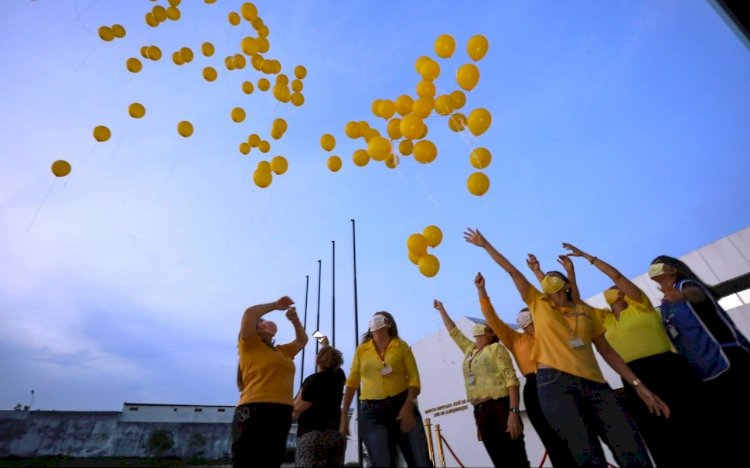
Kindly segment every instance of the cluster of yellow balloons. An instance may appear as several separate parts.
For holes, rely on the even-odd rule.
[[[256,5],[251,2],[243,2],[237,11],[230,11],[226,19],[232,27],[240,26],[245,20],[255,32],[241,39],[237,45],[237,50],[224,57],[224,68],[229,71],[244,70],[248,65],[263,75],[258,79],[242,81],[241,90],[243,94],[250,95],[257,89],[264,92],[269,91],[276,100],[299,107],[304,104],[303,81],[307,75],[307,69],[301,65],[295,66],[290,76],[282,72],[283,67],[281,61],[263,56],[270,50],[270,29],[259,15]],[[288,129],[287,121],[282,118],[276,118],[271,125],[270,139],[265,139],[256,133],[249,133],[246,140],[239,143],[238,148],[241,154],[248,155],[254,147],[264,154],[271,151],[271,139],[280,140]],[[167,21],[178,21],[182,14],[179,8],[182,0],[169,0],[167,5],[153,5],[145,15],[145,23],[154,28]],[[264,188],[270,185],[272,174],[280,175],[287,171],[288,161],[282,156],[276,156],[270,161],[260,161],[253,178],[258,187]],[[202,55],[204,61],[216,55],[216,48],[210,41],[200,43],[200,52],[187,46],[181,47],[171,53],[172,62],[179,66],[186,66]],[[140,57],[133,56],[126,59],[126,69],[132,73],[140,73],[144,67],[143,60],[159,62],[164,54],[159,46],[151,44],[140,46]],[[111,26],[101,26],[98,31],[99,37],[108,42],[126,35],[126,29],[118,23]],[[215,82],[219,77],[219,67],[211,63],[204,63],[199,68],[204,81]],[[136,120],[146,116],[146,107],[141,102],[132,102],[128,107],[128,115]],[[245,123],[248,114],[243,106],[236,106],[229,110],[229,117],[235,123]],[[111,138],[111,131],[106,125],[98,125],[92,130],[96,142],[105,142]],[[193,123],[187,120],[177,122],[177,134],[185,138],[191,137],[195,130]],[[56,160],[53,174],[60,177],[70,173],[59,168],[60,163]],[[213,4],[216,0],[204,0],[206,4]]]
[[[491,114],[486,108],[478,107],[465,114],[462,110],[466,103],[466,93],[472,91],[479,82],[480,72],[476,62],[485,57],[490,44],[484,35],[476,34],[467,41],[466,50],[469,61],[459,66],[454,77],[458,89],[440,91],[436,84],[442,68],[438,61],[428,56],[420,56],[415,63],[415,68],[420,78],[415,87],[415,95],[403,94],[393,99],[374,99],[371,109],[373,115],[385,121],[385,129],[383,133],[366,121],[348,121],[344,127],[344,135],[354,140],[361,138],[365,141],[363,147],[352,152],[352,160],[357,167],[365,167],[371,160],[382,162],[389,168],[393,169],[399,165],[401,157],[412,156],[420,164],[429,164],[436,160],[439,151],[434,142],[426,138],[429,131],[427,120],[432,114],[448,118],[448,126],[452,132],[470,132],[475,138],[486,132],[491,125]],[[450,34],[442,34],[435,40],[434,49],[438,59],[452,58],[456,50],[456,40]],[[489,180],[483,172],[474,172],[467,180],[467,189],[474,195],[482,195],[489,189]],[[326,134],[321,137],[321,148],[331,152],[335,146],[335,140],[332,134]],[[335,172],[341,169],[341,158],[333,155],[328,157],[328,169]],[[489,157],[480,156],[476,164],[471,156],[470,161],[475,168],[484,169],[489,165]]]
[[[413,263],[418,266],[419,271],[426,277],[433,277],[439,272],[440,266],[439,259],[434,255],[427,251],[428,247],[433,248],[437,247],[442,241],[443,234],[440,228],[435,225],[429,225],[420,233],[413,233],[407,239],[407,251],[409,260]]]

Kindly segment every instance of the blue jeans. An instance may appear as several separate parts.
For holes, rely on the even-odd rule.
[[[408,433],[402,433],[400,429],[400,422],[396,418],[406,399],[407,392],[381,400],[362,400],[358,428],[360,436],[367,450],[371,466],[378,467],[398,467],[398,454],[400,450],[408,467],[431,467],[424,428],[421,416],[416,406],[414,407],[415,425]]]
[[[614,456],[619,467],[652,467],[647,450],[631,418],[624,410],[621,404],[608,384],[596,382],[549,368],[540,368],[537,372],[537,390],[542,411],[549,422],[562,438],[567,441],[568,447],[580,466],[589,467],[606,467],[607,463],[601,446],[597,439],[590,437],[590,433],[597,434],[604,440]]]

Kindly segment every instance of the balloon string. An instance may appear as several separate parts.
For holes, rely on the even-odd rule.
[[[49,198],[54,186],[57,181],[53,181],[50,185],[47,191],[39,205],[35,211],[26,230],[27,232],[30,231],[33,226],[34,225],[39,214]]]

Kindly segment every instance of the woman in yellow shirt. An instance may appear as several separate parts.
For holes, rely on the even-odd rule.
[[[472,329],[473,341],[466,337],[457,327],[446,311],[441,301],[434,299],[434,308],[438,311],[449,334],[464,355],[463,368],[464,381],[468,400],[472,403],[474,416],[479,438],[484,445],[495,467],[530,467],[523,437],[523,429],[520,413],[520,406],[519,382],[509,354],[489,328],[483,324],[475,324]]]
[[[699,466],[710,461],[701,458],[707,451],[703,449],[704,434],[694,428],[704,426],[700,421],[707,412],[696,410],[696,402],[705,401],[700,379],[690,366],[687,360],[675,352],[663,326],[660,314],[653,306],[645,293],[610,264],[568,243],[563,243],[563,247],[570,251],[571,256],[584,258],[613,281],[614,285],[604,292],[605,299],[611,309],[594,309],[606,329],[605,338],[647,386],[658,393],[670,408],[670,418],[663,418],[650,413],[631,386],[623,380],[626,407],[635,420],[656,464],[661,467]]]
[[[398,455],[400,451],[409,467],[431,467],[424,428],[416,400],[421,388],[416,361],[408,344],[399,338],[396,322],[390,313],[382,311],[374,314],[369,323],[369,329],[363,336],[363,342],[356,349],[344,390],[339,431],[348,436],[348,412],[357,389],[360,388],[359,434],[367,450],[371,465],[379,467],[398,466]]]
[[[530,358],[537,362],[537,388],[539,400],[545,417],[566,442],[577,463],[582,466],[607,466],[601,445],[589,437],[589,425],[593,425],[597,434],[606,442],[620,467],[636,467],[652,466],[649,456],[631,418],[627,415],[604,378],[593,352],[592,344],[611,367],[635,387],[638,394],[652,412],[669,416],[668,406],[648,389],[604,338],[604,328],[594,316],[590,306],[571,298],[569,280],[559,272],[549,272],[542,283],[544,294],[533,287],[520,271],[492,246],[477,229],[468,229],[464,234],[466,241],[483,248],[511,277],[522,298],[528,306],[535,324],[535,340]],[[570,278],[574,276],[572,261],[563,255],[560,259]]]
[[[294,356],[307,344],[308,338],[289,297],[284,296],[276,301],[249,307],[243,315],[238,342],[239,361],[237,379],[237,384],[241,394],[240,400],[235,410],[232,429],[232,457],[234,467],[260,466],[267,467],[279,467],[285,459],[287,437],[291,427],[293,403],[293,384],[295,371]],[[273,339],[278,328],[275,323],[261,317],[274,310],[286,310],[286,318],[294,325],[296,338],[287,344],[275,345]]]

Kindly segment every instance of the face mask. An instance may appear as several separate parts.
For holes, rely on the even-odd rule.
[[[375,315],[370,319],[369,326],[369,331],[373,332],[387,326],[386,318],[382,315]]]
[[[619,297],[620,293],[620,291],[616,289],[609,289],[605,291],[604,292],[604,297],[607,303],[607,304],[611,305],[617,301]]]
[[[561,290],[565,286],[565,281],[561,278],[557,276],[551,275],[546,275],[541,282],[542,289],[545,294],[553,294]]]
[[[522,329],[524,329],[532,323],[532,320],[531,315],[529,311],[522,311],[520,312],[519,312],[516,318],[516,322],[518,326]]]
[[[275,323],[271,321],[263,321],[257,324],[257,331],[260,333],[267,333],[272,339],[277,332],[277,327]]]
[[[653,279],[654,278],[661,275],[666,273],[665,268],[666,265],[663,263],[650,264],[648,273],[649,277]]]

